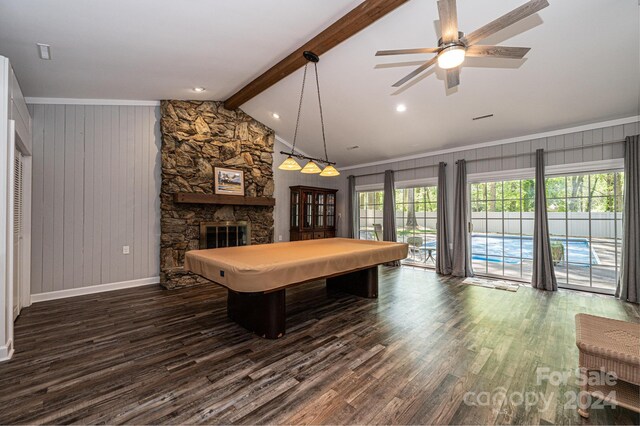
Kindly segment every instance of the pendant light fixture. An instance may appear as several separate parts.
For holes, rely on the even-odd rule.
[[[282,170],[293,171],[301,170],[302,167],[297,163],[295,159],[294,160],[290,154],[287,158],[278,168]]]
[[[320,173],[323,171],[322,170],[313,160],[309,160],[306,165],[302,168],[301,173],[310,174],[315,174]]]
[[[329,177],[337,176],[341,173],[335,168],[335,162],[329,161],[327,152],[325,132],[324,128],[323,111],[321,101],[317,65],[319,58],[317,55],[310,51],[304,51],[303,55],[308,62],[304,68],[302,87],[300,97],[293,143],[291,152],[281,151],[280,153],[288,156],[278,168],[281,170],[295,171],[300,170],[301,173],[310,174],[318,174]],[[320,115],[320,119],[322,132],[322,137],[324,149],[324,159],[315,158],[300,154],[295,152],[298,131],[307,73],[309,62],[312,62],[314,66],[316,84]],[[294,158],[308,161],[302,168]],[[324,170],[316,163],[325,164]]]

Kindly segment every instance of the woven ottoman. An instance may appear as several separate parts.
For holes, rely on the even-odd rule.
[[[640,325],[633,323],[585,314],[577,314],[575,318],[576,324],[576,344],[579,349],[579,365],[582,378],[588,377],[588,371],[598,371],[612,374],[618,377],[614,385],[608,385],[604,383],[590,384],[588,380],[583,380],[581,386],[579,414],[585,418],[589,416],[588,405],[588,394],[592,396],[640,413]]]

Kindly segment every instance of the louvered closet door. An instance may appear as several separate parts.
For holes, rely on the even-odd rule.
[[[20,302],[21,258],[21,250],[23,230],[23,158],[20,152],[16,150],[14,164],[15,164],[14,185],[14,254],[13,270],[14,272],[13,287],[14,319],[19,315],[20,309]]]

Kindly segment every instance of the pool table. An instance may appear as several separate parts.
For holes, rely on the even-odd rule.
[[[404,243],[370,241],[341,238],[322,239],[214,249],[194,250],[187,252],[185,258],[185,269],[227,288],[228,292],[227,309],[228,316],[237,323],[263,337],[274,339],[284,335],[286,319],[285,288],[326,278],[328,288],[333,288],[370,298],[376,298],[378,294],[377,265],[407,258],[408,245]]]

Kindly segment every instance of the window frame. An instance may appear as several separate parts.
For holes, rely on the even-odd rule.
[[[569,175],[584,174],[588,175],[592,174],[618,172],[624,172],[624,158],[615,158],[615,159],[591,161],[585,162],[545,166],[545,179]],[[530,167],[526,168],[474,173],[467,174],[467,195],[466,206],[468,210],[470,223],[472,220],[472,207],[471,184],[476,183],[501,182],[505,180],[497,174],[503,176],[508,175],[510,180],[518,180],[533,179],[535,182],[535,168]],[[615,291],[608,288],[576,285],[569,284],[567,279],[567,283],[558,284],[562,288],[601,294],[614,294]],[[527,279],[520,279],[485,273],[478,273],[478,275],[506,279],[528,283]],[[614,255],[618,264],[617,247],[617,240],[623,237],[621,234],[618,239],[617,215],[613,220],[615,229],[616,251]],[[589,273],[591,278],[592,273],[591,269],[593,265],[590,264],[590,269]],[[616,268],[617,274],[619,271],[619,264]],[[591,228],[591,219],[589,219],[589,225]],[[533,162],[533,151],[531,157]],[[590,277],[590,284],[593,282]],[[623,213],[622,209],[619,213]],[[589,212],[591,215],[591,208]]]

